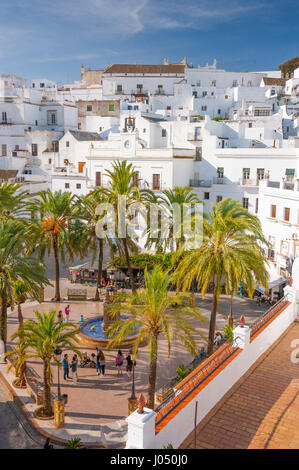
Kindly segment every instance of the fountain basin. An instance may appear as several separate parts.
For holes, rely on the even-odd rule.
[[[106,336],[103,326],[103,317],[98,317],[84,322],[80,327],[80,331],[77,336],[78,341],[83,345],[94,347],[107,348],[108,343],[111,339]],[[123,342],[116,347],[117,348],[128,346],[133,344],[138,334],[130,334]],[[121,316],[120,319],[122,320],[126,320],[129,318]]]

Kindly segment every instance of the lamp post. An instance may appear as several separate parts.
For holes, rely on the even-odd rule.
[[[135,392],[135,360],[136,359],[132,358],[132,384],[131,395],[129,399],[128,397],[128,414],[130,414],[136,410],[137,408],[137,398]],[[130,349],[130,354],[132,354],[132,352]]]
[[[60,361],[62,353],[62,350],[58,348],[57,347],[54,351],[54,357],[57,363],[58,371],[58,401],[62,400],[61,399],[61,395],[60,380],[60,376],[59,371]]]
[[[57,399],[54,399],[54,425],[56,428],[60,428],[64,426],[65,422],[65,413],[64,409],[65,403],[61,396],[60,381],[60,376],[59,369],[62,352],[61,348],[56,348],[54,351],[54,357],[57,363],[58,369],[58,392]]]

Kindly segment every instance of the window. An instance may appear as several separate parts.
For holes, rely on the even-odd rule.
[[[153,190],[158,190],[162,189],[160,187],[160,174],[153,174],[152,177],[152,182]]]
[[[70,142],[68,141],[66,141],[66,147],[69,147],[70,146]]]
[[[249,199],[245,197],[243,197],[242,200],[242,204],[243,208],[248,209],[249,203]]]
[[[32,144],[32,156],[37,156],[38,154],[38,145],[36,144]]]
[[[288,241],[282,240],[281,243],[280,249],[280,253],[285,256],[288,256],[289,252],[289,245]]]
[[[203,111],[207,111],[207,106],[201,106],[201,110]]]
[[[211,84],[212,87],[216,87],[216,80],[213,80]]]
[[[81,189],[81,184],[77,183],[76,185],[76,189]]]
[[[99,132],[100,132],[104,129],[102,127],[99,127]]]
[[[78,162],[78,171],[79,173],[83,173],[84,165],[85,167],[85,162]]]
[[[275,259],[275,237],[271,236],[269,236],[269,244],[270,246],[268,250],[268,259],[273,260]]]
[[[143,133],[146,133],[146,128],[143,128]]]
[[[248,125],[249,128],[252,128],[252,123],[251,121]]]
[[[7,146],[6,144],[2,144],[2,157],[8,156],[7,155]]]
[[[208,96],[207,95],[207,91],[203,91],[202,93],[202,97]]]
[[[264,109],[255,109],[254,112],[254,116],[269,116],[270,114],[270,110]]]
[[[197,91],[193,91],[192,93],[192,97],[193,95],[196,99],[197,97]]]
[[[255,203],[255,211],[256,215],[258,212],[258,206],[259,200],[260,199],[256,198]]]
[[[158,85],[158,89],[161,89],[159,90],[163,89],[163,85],[159,84],[161,85]]]
[[[109,104],[109,111],[114,111],[115,108],[114,104]]]
[[[197,80],[197,86],[201,86],[201,81],[199,80]]]
[[[137,86],[137,89],[140,89],[140,91],[143,87],[143,85],[141,84],[137,84],[136,88]]]
[[[167,105],[166,109],[169,110],[171,110],[171,106],[169,105]]]
[[[257,180],[259,181],[264,179],[265,173],[265,169],[262,168],[258,168],[257,171]]]
[[[243,168],[243,180],[249,180],[250,178],[250,168]]]
[[[100,188],[101,184],[101,172],[96,172],[96,186],[99,186]]]
[[[137,172],[133,177],[133,182],[134,186],[139,187],[139,172]]]
[[[87,111],[92,111],[92,105],[88,104],[87,107]]]
[[[224,172],[224,167],[218,167],[217,170],[217,178],[223,178]]]
[[[238,81],[237,80],[233,80],[232,87],[237,87],[238,85]]]
[[[271,204],[270,215],[272,218],[276,218],[276,205]]]
[[[219,110],[217,111],[219,116],[221,113],[221,109],[217,109]]]
[[[32,83],[32,88],[35,88],[35,83]]]
[[[40,88],[44,88],[45,86],[45,84],[44,83],[40,83]]]
[[[57,115],[56,111],[47,111],[47,124],[50,125],[56,125],[57,121]]]
[[[285,221],[289,221],[290,219],[290,208],[284,208],[284,219]]]
[[[228,99],[228,95],[225,95],[225,99]]]
[[[52,151],[55,152],[59,152],[59,141],[52,141]]]
[[[210,194],[209,192],[204,192],[204,200],[209,200]]]
[[[52,164],[52,159],[50,157],[48,160],[48,164]]]
[[[38,126],[38,122],[39,121],[35,120],[35,125]]]
[[[216,203],[218,203],[222,201],[222,196],[221,195],[217,195],[216,198]]]
[[[286,169],[285,173],[286,177],[286,181],[293,181],[295,173],[295,169]]]
[[[2,122],[7,122],[7,113],[6,112],[2,112]]]
[[[122,85],[117,85],[117,92],[122,92]]]
[[[65,189],[69,189],[70,188],[70,184],[69,183],[65,183]]]
[[[162,129],[162,137],[166,137],[166,129]]]

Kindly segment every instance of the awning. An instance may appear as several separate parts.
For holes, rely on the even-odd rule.
[[[79,270],[83,267],[86,266],[87,263],[85,263],[83,264],[71,267],[69,267],[69,271],[70,269],[75,270]]]
[[[294,175],[295,173],[295,169],[286,169],[286,170],[285,174],[288,175]]]
[[[269,290],[270,290],[283,284],[289,283],[287,282],[289,281],[285,278],[281,276],[279,276],[275,270],[271,270],[270,272],[269,270],[268,289]],[[256,290],[261,293],[264,294],[265,292],[265,288],[262,286],[256,286],[255,289]]]

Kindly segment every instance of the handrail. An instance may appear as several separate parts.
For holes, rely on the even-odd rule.
[[[273,316],[279,311],[278,307],[282,306],[282,304],[287,302],[287,294],[280,299],[272,306],[259,318],[255,321],[251,327],[251,328],[250,336],[252,336],[269,321],[270,321]]]
[[[190,378],[183,382],[181,386],[179,385],[176,390],[172,393],[159,405],[155,408],[156,416],[156,424],[162,421],[166,415],[167,415],[180,403],[196,388],[235,352],[238,348],[235,337],[231,343],[227,343],[225,347],[215,353],[211,358],[206,360],[202,365],[200,369],[196,372],[196,370],[190,373]]]

